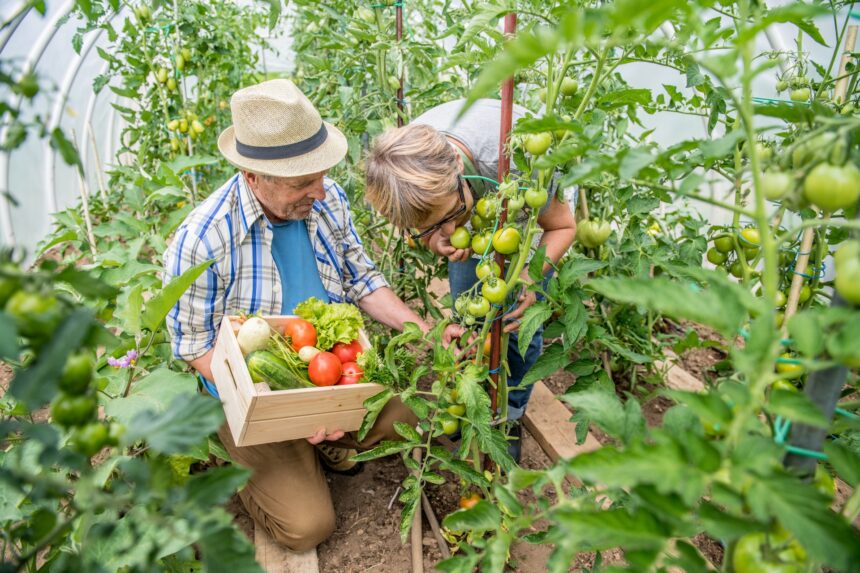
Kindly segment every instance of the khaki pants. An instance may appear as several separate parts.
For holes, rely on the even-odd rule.
[[[335,513],[327,483],[314,446],[304,440],[295,440],[237,448],[225,422],[217,434],[235,463],[253,470],[251,477],[239,494],[241,500],[258,527],[262,526],[275,541],[295,551],[305,551],[313,548],[330,536],[335,528]],[[328,444],[346,448],[369,449],[383,440],[401,440],[392,427],[396,420],[414,426],[418,418],[395,397],[383,409],[373,427],[362,442],[357,442],[354,433],[350,433],[340,440]]]

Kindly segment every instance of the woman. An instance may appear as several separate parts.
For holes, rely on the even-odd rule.
[[[458,120],[464,100],[452,101],[430,109],[406,126],[388,130],[375,141],[366,162],[366,197],[370,204],[397,227],[409,231],[413,239],[422,239],[432,251],[448,259],[450,289],[453,299],[477,283],[475,269],[480,258],[469,249],[459,249],[451,246],[450,237],[458,226],[468,226],[473,206],[482,195],[495,188],[474,176],[495,179],[498,175],[498,163],[501,109],[499,100],[480,99]],[[522,314],[536,299],[535,293],[524,290],[517,307],[505,316],[505,331],[514,333],[509,337],[508,362],[510,369],[509,384],[509,421],[518,421],[524,413],[532,387],[514,390],[540,355],[542,343],[541,330],[534,336],[524,357],[519,354],[516,331]],[[542,230],[538,245],[545,245],[547,257],[556,264],[574,240],[576,225],[570,206],[554,196],[539,212],[538,223]],[[510,435],[516,438],[511,449],[515,459],[519,459],[519,426],[513,423]],[[525,116],[526,109],[514,105],[513,122]],[[520,277],[527,283],[531,282],[525,269]]]

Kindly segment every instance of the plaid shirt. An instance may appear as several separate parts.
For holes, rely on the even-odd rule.
[[[280,276],[271,251],[273,230],[259,203],[241,174],[237,174],[190,213],[176,232],[165,256],[164,284],[191,268],[210,259],[216,260],[185,292],[167,316],[167,326],[173,340],[173,352],[176,357],[188,361],[198,358],[213,347],[222,316],[241,312],[280,315],[282,301]],[[388,284],[366,253],[352,222],[348,199],[343,190],[332,180],[325,178],[326,199],[315,202],[306,222],[322,284],[332,302],[355,302]]]

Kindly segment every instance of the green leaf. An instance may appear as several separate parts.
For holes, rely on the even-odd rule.
[[[565,290],[587,274],[594,272],[607,266],[607,262],[601,261],[579,256],[573,256],[564,264],[559,273],[558,280],[561,288]]]
[[[564,337],[563,342],[566,349],[570,348],[586,334],[588,327],[588,312],[583,303],[578,299],[568,301],[564,310],[564,314],[560,321],[564,324]]]
[[[91,298],[98,298],[113,299],[119,292],[119,290],[86,272],[70,266],[55,275],[55,281],[67,283],[83,296]]]
[[[407,424],[399,421],[394,421],[394,428],[397,433],[406,440],[415,443],[421,442],[421,437],[414,428]]]
[[[823,351],[824,345],[824,341],[822,335],[822,328],[818,321],[815,313],[808,311],[801,311],[790,318],[788,324],[788,330],[797,349],[802,355],[810,357],[816,357]]]
[[[656,312],[678,319],[685,319],[701,323],[716,329],[726,336],[734,336],[746,316],[745,308],[730,289],[715,287],[702,289],[693,284],[683,284],[659,277],[657,278],[609,278],[593,280],[586,284],[587,287],[615,301],[635,304]]]
[[[449,529],[457,531],[469,531],[478,532],[494,530],[499,526],[501,519],[501,515],[499,511],[496,507],[485,500],[480,500],[471,508],[458,510],[446,516],[443,522],[443,526]]]
[[[180,155],[171,161],[165,163],[164,165],[171,170],[173,174],[177,176],[182,175],[185,171],[202,166],[215,164],[219,162],[219,158],[212,156],[204,156],[194,155],[192,156]]]
[[[613,108],[628,105],[632,105],[645,106],[651,104],[651,91],[643,88],[630,88],[610,92],[598,98],[597,103],[600,107]]]
[[[359,429],[357,436],[359,441],[364,440],[367,434],[373,426],[382,410],[394,394],[390,388],[386,388],[381,392],[366,399],[363,404],[367,411]]]
[[[57,393],[57,384],[69,354],[80,348],[94,321],[93,311],[87,308],[77,308],[60,324],[50,341],[39,353],[36,359],[24,369],[17,372],[11,382],[9,389],[10,394],[23,403],[31,410],[35,410],[49,401]]]
[[[518,347],[521,356],[525,356],[528,348],[535,334],[552,315],[553,311],[547,302],[542,301],[529,306],[526,310],[523,316],[518,333]]]
[[[350,458],[355,461],[366,461],[375,459],[404,451],[412,448],[415,444],[399,441],[383,441],[377,446],[370,450],[362,452]]]
[[[623,180],[628,180],[634,177],[644,168],[652,164],[658,159],[657,155],[652,153],[650,148],[645,147],[643,148],[636,148],[630,149],[624,154],[619,167],[619,177]]]
[[[546,255],[546,245],[541,245],[535,252],[529,262],[528,271],[530,279],[536,283],[541,283],[544,279],[544,275],[543,268],[547,260]]]
[[[738,44],[750,41],[760,32],[775,23],[792,23],[822,46],[829,46],[812,20],[816,16],[827,14],[829,10],[823,5],[816,5],[800,2],[793,2],[786,5],[768,9],[755,25],[743,28],[737,39]]]
[[[190,268],[181,275],[175,278],[147,302],[142,315],[142,323],[144,327],[153,332],[158,328],[166,316],[190,285],[194,283],[201,274],[207,270],[214,261],[213,259]]]
[[[558,524],[559,532],[574,543],[579,543],[581,547],[599,551],[621,546],[628,551],[638,549],[662,547],[671,533],[666,526],[648,513],[621,508],[597,512],[577,510],[567,506],[559,506],[552,513],[552,519]]]
[[[17,359],[20,351],[18,343],[17,328],[15,321],[11,317],[0,309],[0,360]]]
[[[167,368],[159,368],[139,380],[135,381],[128,396],[109,400],[105,405],[105,413],[109,416],[128,426],[139,412],[147,411],[164,412],[174,400],[183,395],[194,395],[197,388],[197,378],[194,374],[176,372]]]
[[[125,333],[136,335],[140,333],[141,327],[141,310],[144,304],[143,293],[143,285],[137,284],[130,289],[125,289],[120,295],[117,300],[117,309],[114,314],[117,319],[123,324]]]
[[[838,442],[827,441],[824,445],[824,451],[827,455],[830,462],[840,477],[850,486],[856,489],[860,482],[860,456],[854,451]]]
[[[198,394],[180,395],[172,401],[166,410],[160,412],[153,410],[146,410],[137,414],[127,428],[126,441],[145,440],[152,450],[165,454],[180,453],[197,444],[219,428],[224,420],[223,410],[220,402],[209,397]]]
[[[860,536],[843,517],[829,509],[830,500],[813,485],[802,482],[796,478],[781,474],[773,474],[764,479],[754,480],[746,498],[754,514],[761,518],[774,517],[803,544],[813,561],[819,562],[841,571],[856,571],[860,558]]]
[[[185,484],[186,500],[204,507],[224,504],[247,480],[251,474],[250,470],[234,465],[226,465],[218,467],[209,468],[206,472],[192,475]]]
[[[521,386],[527,386],[565,367],[571,360],[569,355],[565,349],[561,344],[555,342],[547,347],[532,367],[526,374],[521,382]]]
[[[766,410],[774,415],[778,415],[793,421],[823,428],[829,427],[829,421],[813,403],[804,394],[788,390],[774,389],[771,393],[769,402],[765,406]]]
[[[204,570],[209,572],[238,573],[263,573],[262,569],[255,559],[255,550],[249,539],[236,528],[230,525],[200,539],[199,542]]]
[[[77,167],[80,172],[82,167],[78,153],[73,143],[68,140],[61,129],[58,127],[52,130],[50,136],[51,147],[59,151],[64,160],[68,165]]]

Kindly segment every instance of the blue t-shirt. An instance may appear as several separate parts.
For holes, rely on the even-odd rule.
[[[273,224],[272,254],[281,279],[282,301],[281,314],[293,314],[296,306],[312,296],[329,303],[329,297],[322,284],[306,225],[304,219]],[[214,397],[218,397],[216,386],[201,375],[200,379],[207,391]]]

